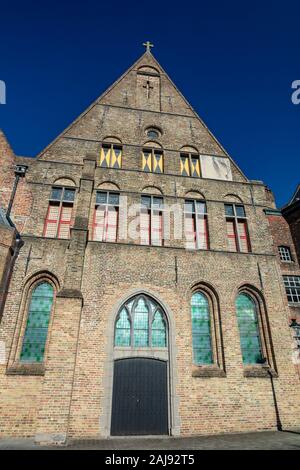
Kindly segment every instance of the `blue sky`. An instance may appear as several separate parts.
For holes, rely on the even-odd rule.
[[[54,138],[143,53],[142,43],[149,39],[155,44],[152,52],[197,112],[249,178],[263,180],[274,192],[279,207],[288,201],[300,179],[300,105],[293,105],[291,83],[300,79],[299,41],[300,27],[300,2],[254,1],[193,1],[183,2],[151,0],[147,2],[123,1],[105,2],[88,0],[82,1],[7,2],[1,6],[0,51],[0,79],[5,81],[7,89],[7,105],[0,105],[0,126],[6,134],[16,154],[34,156]]]

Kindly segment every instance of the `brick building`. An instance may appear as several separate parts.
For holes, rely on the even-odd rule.
[[[291,233],[295,247],[298,260],[298,263],[300,263],[300,184],[299,184],[289,203],[282,208],[282,214],[288,223],[290,228]]]
[[[152,54],[149,46],[137,62],[36,158],[26,160],[29,168],[17,194],[12,215],[24,243],[15,264],[0,326],[0,339],[5,346],[5,359],[0,366],[0,435],[5,436],[34,436],[38,442],[63,442],[70,438],[96,438],[101,436],[137,434],[189,435],[269,429],[276,429],[276,413],[271,381],[272,377],[282,425],[286,428],[300,425],[299,378],[292,359],[290,313],[272,231],[272,212],[277,212],[272,195],[261,181],[250,181],[242,172],[180,93]],[[13,165],[17,161],[2,134],[1,159],[1,203],[5,208],[13,179]],[[299,275],[299,267],[295,258],[293,274]],[[290,251],[294,253],[293,241],[289,238]],[[286,238],[291,236],[283,223]]]

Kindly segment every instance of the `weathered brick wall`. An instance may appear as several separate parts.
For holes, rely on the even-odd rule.
[[[300,426],[300,413],[298,396],[299,378],[291,359],[291,333],[288,325],[289,311],[274,248],[277,230],[266,218],[264,210],[275,205],[262,182],[248,182],[238,168],[232,165],[234,182],[180,177],[179,150],[183,145],[195,145],[200,152],[224,156],[224,152],[162,72],[161,79],[161,111],[135,109],[137,88],[135,69],[116,85],[30,165],[25,184],[33,200],[22,234],[25,242],[16,263],[0,328],[0,339],[6,344],[6,361],[0,368],[0,431],[2,436],[38,435],[39,440],[55,439],[62,440],[66,437],[97,437],[106,435],[109,430],[109,397],[112,393],[113,327],[118,305],[135,289],[153,295],[165,305],[172,320],[172,350],[170,354],[170,367],[174,372],[172,401],[178,403],[178,428],[182,435],[269,429],[274,429],[276,421],[269,376],[247,376],[242,363],[234,299],[241,285],[251,285],[262,293],[266,304],[269,347],[275,352],[270,357],[280,414],[284,427]],[[90,232],[95,202],[95,191],[102,183],[114,183],[130,203],[139,203],[143,189],[148,186],[159,188],[169,204],[178,203],[182,205],[187,191],[199,191],[207,200],[210,247],[209,251],[188,251],[181,240],[167,239],[164,247],[145,247],[127,238],[118,243],[92,242]],[[190,303],[192,287],[201,282],[211,285],[218,295],[224,361],[223,376],[193,376]],[[58,293],[49,327],[44,370],[34,377],[18,366],[18,354],[26,321],[26,290],[31,281],[42,272],[51,273]],[[58,178],[72,178],[76,186],[74,229],[69,240],[45,239],[42,235],[51,187]],[[248,222],[252,253],[228,253],[225,227],[224,202],[237,196],[244,204]],[[158,124],[163,130],[161,142],[165,150],[165,174],[144,174],[141,169],[141,149],[146,140],[145,127]],[[93,159],[85,156],[92,151],[99,158],[101,140],[108,136],[119,137],[123,143],[122,170],[93,168]],[[147,54],[135,68],[152,63]],[[278,230],[288,237],[286,226],[282,223]]]

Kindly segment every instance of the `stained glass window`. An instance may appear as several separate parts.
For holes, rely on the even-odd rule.
[[[143,298],[140,298],[134,311],[134,347],[143,347],[148,346],[149,342],[149,313],[148,308]]]
[[[131,339],[130,334],[131,336],[131,328],[130,323],[127,312],[125,308],[123,308],[118,318],[116,323],[115,334],[115,346],[130,346]]]
[[[259,331],[257,312],[255,303],[248,295],[241,293],[236,300],[236,307],[241,346],[243,361],[244,364],[253,364],[262,363],[262,352]]]
[[[146,296],[140,295],[127,301],[121,309],[116,321],[115,328],[115,347],[127,347],[142,348],[146,347],[163,348],[167,347],[167,323],[164,313],[156,302]]]
[[[198,292],[193,294],[191,302],[192,330],[193,356],[194,363],[198,365],[205,364],[209,364],[213,363],[213,358],[211,338],[210,314],[208,301],[204,293]]]
[[[157,311],[154,316],[154,318],[152,324],[152,347],[166,347],[166,327],[164,319],[162,313],[159,311]]]
[[[51,284],[47,282],[42,282],[33,290],[30,302],[27,322],[20,358],[20,362],[42,362],[44,358],[45,347],[51,310],[53,302],[53,296],[54,292]]]

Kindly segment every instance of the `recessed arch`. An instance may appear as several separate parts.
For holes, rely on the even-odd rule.
[[[11,366],[20,361],[21,354],[24,350],[23,346],[24,344],[25,334],[27,334],[27,343],[30,338],[28,336],[28,327],[29,326],[28,320],[32,312],[31,308],[34,294],[38,293],[38,297],[34,301],[38,302],[44,292],[45,298],[41,306],[38,317],[32,323],[37,329],[40,321],[42,327],[47,329],[46,336],[44,334],[44,343],[40,346],[44,349],[43,356],[39,362],[43,362],[46,357],[46,352],[48,347],[49,337],[49,330],[50,332],[52,322],[56,296],[60,288],[58,277],[49,271],[37,271],[27,276],[22,285],[22,294],[16,329],[8,363]],[[47,297],[49,300],[49,295],[52,291],[52,302],[47,305]],[[42,314],[43,314],[49,317],[42,319]],[[48,293],[44,291],[48,289]],[[39,289],[43,292],[38,292]],[[48,310],[42,310],[48,308]]]
[[[111,143],[122,144],[122,142],[118,137],[114,136],[107,136],[102,139],[103,144],[104,143]]]
[[[267,365],[276,372],[276,366],[271,335],[271,331],[267,311],[267,307],[264,296],[260,289],[251,284],[245,283],[239,286],[236,291],[235,301],[236,311],[236,315],[238,315],[238,299],[241,298],[241,306],[240,310],[242,313],[242,303],[244,298],[249,299],[249,305],[245,307],[249,318],[249,313],[251,309],[250,306],[253,305],[253,317],[256,317],[257,332],[260,343],[259,345],[260,349],[260,357],[258,357],[259,353],[257,347],[257,356],[258,358],[256,364],[263,364]],[[242,339],[241,342],[241,347],[243,355],[243,359],[244,365],[247,365],[247,360],[244,360],[244,356],[242,344]],[[240,329],[239,319],[237,317],[239,329]]]
[[[146,141],[143,145],[143,147],[150,148],[157,148],[162,150],[163,149],[161,145],[161,144],[157,143],[159,142],[153,141]]]
[[[106,181],[98,184],[97,189],[106,190],[115,190],[119,191],[120,189],[120,187],[115,183],[110,181]]]
[[[180,152],[185,153],[185,152],[188,153],[194,153],[199,154],[199,152],[197,148],[194,146],[186,145],[180,148]]]
[[[163,193],[161,189],[159,187],[155,186],[146,186],[142,189],[142,193],[147,194],[154,194],[163,195]]]
[[[112,308],[111,313],[109,317],[107,334],[106,359],[104,363],[104,373],[106,384],[103,400],[102,413],[100,419],[100,427],[102,435],[108,437],[110,433],[112,402],[113,372],[114,360],[116,360],[114,353],[114,327],[116,319],[121,307],[133,297],[139,295],[147,296],[153,299],[162,308],[168,323],[168,346],[164,360],[167,361],[169,378],[169,422],[170,434],[177,437],[180,433],[179,400],[177,397],[177,380],[176,357],[177,353],[176,349],[174,316],[172,311],[168,304],[155,292],[150,289],[137,288],[131,290],[124,294]],[[160,352],[160,356],[150,351],[148,355],[145,349],[136,357],[151,357],[158,360],[163,357]],[[133,357],[124,352],[122,357]]]
[[[239,203],[243,204],[243,201],[238,195],[229,193],[224,196],[223,195],[223,200],[227,202]]]
[[[210,341],[211,349],[209,359],[206,363],[204,362],[195,361],[195,352],[193,346],[193,376],[200,376],[207,371],[202,367],[211,367],[211,374],[217,376],[225,376],[225,363],[223,343],[222,326],[221,312],[219,298],[217,291],[209,282],[201,281],[192,284],[186,293],[190,312],[190,316],[192,339],[194,336],[194,321],[204,321],[207,327],[206,335],[207,337],[210,330]],[[195,309],[195,314],[199,316],[199,318],[193,319],[193,309]],[[200,294],[201,298],[197,299],[197,294]],[[196,344],[193,339],[192,344]]]
[[[187,192],[186,192],[184,196],[186,198],[199,199],[204,200],[206,199],[204,195],[204,194],[199,191],[195,190],[191,190]]]
[[[76,182],[71,178],[67,177],[61,177],[54,180],[53,185],[64,186],[68,186],[72,187],[76,186]]]
[[[147,73],[154,73],[159,75],[160,73],[159,69],[156,68],[152,66],[147,65],[143,65],[138,68],[138,72]]]

